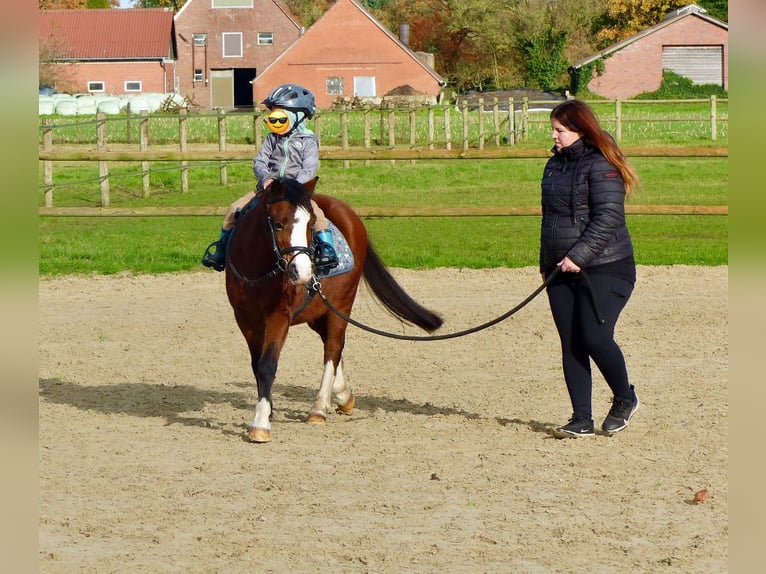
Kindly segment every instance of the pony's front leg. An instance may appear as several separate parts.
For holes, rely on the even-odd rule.
[[[277,369],[278,361],[278,354],[272,346],[269,351],[253,362],[252,367],[256,378],[258,390],[258,398],[255,408],[254,418],[248,432],[248,437],[252,442],[265,443],[271,441],[271,423],[272,405],[271,392]]]

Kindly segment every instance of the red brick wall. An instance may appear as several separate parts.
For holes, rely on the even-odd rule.
[[[626,99],[643,92],[650,92],[659,88],[662,80],[662,47],[669,45],[679,46],[692,45],[722,45],[724,60],[723,69],[724,87],[728,89],[728,30],[715,25],[691,14],[632,43],[608,57],[604,60],[605,68],[604,74],[596,77],[587,85],[591,92],[609,98],[618,98]]]
[[[176,16],[175,23],[178,53],[177,60],[178,91],[181,95],[189,97],[195,104],[203,108],[209,108],[211,104],[211,90],[209,80],[209,69],[254,68],[258,74],[300,36],[300,28],[270,0],[253,0],[253,9],[212,9],[210,0],[190,0]],[[241,32],[243,36],[243,58],[223,58],[222,36],[223,32]],[[193,50],[193,37],[195,33],[208,33],[208,43],[206,51],[198,47]],[[258,46],[257,41],[258,32],[273,32],[274,43],[270,46]],[[193,82],[194,67],[203,69],[207,82]]]
[[[111,62],[84,62],[76,64],[61,64],[62,68],[61,79],[57,84],[58,91],[73,93],[86,93],[88,82],[97,81],[104,82],[105,93],[115,95],[125,94],[124,85],[126,81],[140,81],[142,85],[141,93],[155,92],[160,93],[173,92],[174,62],[162,65],[158,62]],[[134,95],[139,92],[126,92]]]
[[[324,16],[309,29],[299,41],[270,68],[254,82],[254,102],[261,102],[271,89],[280,84],[290,82],[302,85],[313,90],[318,108],[329,108],[338,96],[326,93],[326,81],[328,77],[339,76],[343,78],[344,96],[353,97],[353,77],[358,76],[375,76],[377,97],[397,87],[406,84],[418,91],[436,96],[441,90],[438,80],[424,68],[363,13],[350,2],[339,0]]]

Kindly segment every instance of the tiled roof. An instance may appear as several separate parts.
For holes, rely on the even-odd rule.
[[[115,60],[175,58],[173,50],[173,11],[159,7],[158,9],[97,9],[40,11],[40,42],[54,47],[57,59],[78,60],[88,59],[105,60]]]

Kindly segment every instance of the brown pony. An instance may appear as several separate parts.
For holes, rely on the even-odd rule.
[[[226,266],[226,290],[238,325],[249,347],[252,369],[257,383],[258,397],[253,422],[247,436],[253,442],[268,442],[271,438],[272,390],[281,350],[286,340],[290,325],[305,323],[322,338],[324,346],[323,371],[319,391],[308,415],[308,422],[324,423],[333,400],[338,412],[350,413],[355,403],[354,395],[344,379],[342,361],[347,322],[329,310],[320,297],[310,297],[318,279],[313,266],[312,229],[314,218],[309,199],[316,201],[336,228],[346,238],[354,264],[348,271],[321,279],[321,291],[334,307],[349,316],[362,276],[374,295],[396,316],[429,332],[441,327],[442,319],[413,300],[394,279],[369,242],[363,222],[347,204],[330,196],[312,195],[316,179],[305,186],[290,178],[273,182],[240,215],[228,246]]]

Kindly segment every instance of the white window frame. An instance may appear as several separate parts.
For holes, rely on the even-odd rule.
[[[207,46],[207,41],[208,33],[193,33],[193,46]]]
[[[142,92],[142,81],[138,80],[130,80],[124,82],[124,91],[127,92]],[[130,84],[137,84],[139,89],[129,88]]]
[[[243,58],[243,34],[240,32],[222,32],[222,58]],[[239,46],[239,53],[236,55],[227,55],[226,51],[227,47],[227,39],[234,40],[234,38],[238,38]]]
[[[196,82],[202,82],[205,80],[204,75],[204,71],[202,68],[198,68],[193,71],[193,81]]]
[[[274,37],[273,32],[257,32],[257,45],[267,45],[269,46],[274,44]]]
[[[213,9],[232,9],[249,8],[253,8],[253,0],[211,0],[211,5]]]
[[[101,93],[105,92],[105,81],[87,81],[87,91],[90,93]],[[99,85],[101,87],[95,87]]]

